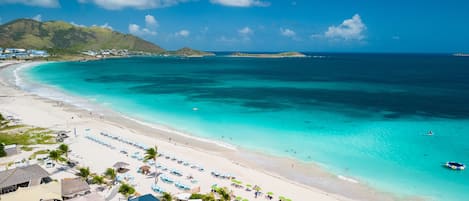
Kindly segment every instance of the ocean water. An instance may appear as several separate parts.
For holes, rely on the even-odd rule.
[[[51,63],[19,72],[23,79],[42,84],[69,94],[82,97],[92,102],[146,122],[167,125],[193,135],[275,155],[292,157],[302,161],[317,163],[333,173],[347,176],[386,192],[391,192],[401,196],[417,196],[432,200],[459,201],[468,200],[469,171],[451,171],[441,165],[447,161],[459,161],[469,165],[469,58],[443,55],[355,54],[321,54],[321,57],[269,59],[217,57],[197,58],[176,58],[142,57],[82,62]],[[28,85],[30,90],[41,85]],[[433,136],[426,135],[431,129]]]

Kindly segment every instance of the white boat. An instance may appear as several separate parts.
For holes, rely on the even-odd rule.
[[[462,163],[456,162],[446,162],[445,166],[451,169],[456,170],[464,170],[466,166]]]

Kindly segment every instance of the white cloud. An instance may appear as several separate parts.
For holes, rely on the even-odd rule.
[[[288,37],[295,37],[296,35],[296,34],[293,30],[286,28],[287,29],[280,28],[280,31],[281,35]]]
[[[270,3],[268,2],[257,0],[210,0],[211,3],[218,4],[226,6],[239,7],[248,7],[255,6],[266,7],[270,5]]]
[[[136,24],[129,24],[128,28],[130,33],[134,35],[142,36],[147,35],[156,35],[157,33],[158,32],[150,30],[147,28],[140,28],[140,26]]]
[[[155,18],[154,16],[150,15],[146,15],[145,18],[145,22],[147,27],[157,27],[159,26],[158,22]]]
[[[125,8],[147,9],[168,7],[176,5],[180,3],[186,2],[189,0],[78,0],[78,2],[83,3],[85,3],[90,2],[95,4],[106,9],[113,10],[117,10]]]
[[[86,27],[86,25],[80,24],[78,24],[72,21],[72,22],[69,23],[73,25],[73,26],[80,27]]]
[[[0,0],[0,4],[7,3],[15,3],[22,4],[30,6],[48,7],[50,8],[59,7],[60,5],[58,0]]]
[[[104,28],[108,29],[113,30],[112,26],[110,26],[107,22],[102,25],[97,25],[95,24],[91,26],[93,27],[97,27]]]
[[[361,17],[357,14],[355,14],[351,19],[347,19],[342,22],[343,23],[338,26],[330,26],[326,32],[325,33],[325,37],[330,38],[336,39],[351,40],[361,40],[365,38],[364,34],[363,33],[366,28],[365,24],[362,22]]]
[[[253,34],[252,28],[251,30],[249,27],[245,27],[239,30],[238,31],[239,34],[243,36],[247,36]]]
[[[41,22],[42,20],[42,16],[43,15],[39,14],[31,18],[34,20]]]
[[[176,31],[175,36],[188,37],[190,34],[191,33],[187,30],[181,30],[177,32]]]
[[[392,39],[395,40],[400,40],[400,36],[393,36]]]
[[[99,27],[104,28],[106,28],[112,30],[113,30],[112,26],[110,26],[107,22]]]

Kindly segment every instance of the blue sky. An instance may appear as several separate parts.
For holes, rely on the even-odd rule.
[[[117,31],[137,35],[168,49],[176,49],[186,46],[204,50],[229,51],[285,51],[289,50],[327,52],[469,52],[469,0],[450,0],[446,1],[434,0],[396,0],[390,1],[368,0],[164,0],[0,0],[0,24],[18,18],[34,18],[41,21],[58,20],[72,22],[78,26],[105,26]]]

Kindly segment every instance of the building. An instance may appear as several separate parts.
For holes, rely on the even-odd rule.
[[[34,201],[45,200],[43,201],[50,200],[62,200],[60,189],[60,184],[57,182],[52,182],[43,185],[39,185],[28,188],[20,188],[15,192],[6,194],[1,196],[1,200],[22,201]]]
[[[83,196],[91,193],[89,185],[81,178],[77,177],[78,178],[72,178],[62,179],[61,182],[62,192],[62,196],[64,200],[69,199],[71,199],[79,196]]]
[[[6,151],[7,156],[10,156],[18,154],[20,151],[17,145],[15,144],[11,145],[5,145],[4,148],[5,153]]]
[[[0,172],[0,194],[4,194],[18,190],[19,187],[29,187],[36,186],[40,184],[47,183],[51,180],[49,177],[49,173],[38,165],[33,165],[7,170]]]

